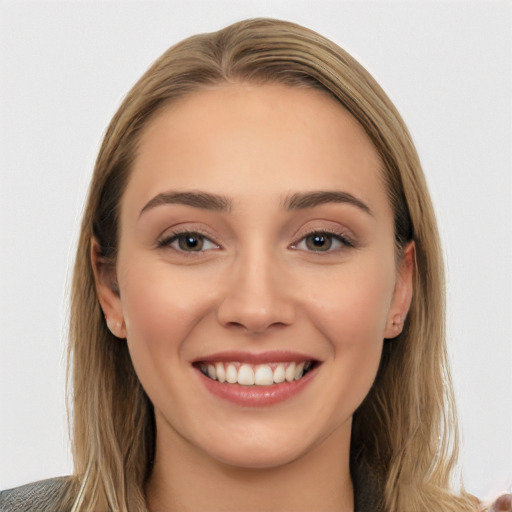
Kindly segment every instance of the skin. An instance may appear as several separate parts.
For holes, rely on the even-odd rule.
[[[144,132],[127,188],[121,203],[119,253],[114,272],[101,263],[94,240],[92,250],[99,299],[111,330],[128,346],[138,377],[154,405],[157,431],[156,460],[147,487],[149,510],[241,510],[281,510],[352,511],[353,491],[348,467],[352,416],[371,387],[377,371],[384,339],[397,337],[411,301],[413,246],[408,246],[398,262],[394,245],[393,216],[382,179],[380,157],[362,128],[340,104],[323,92],[276,85],[231,84],[196,92],[158,114]],[[299,394],[269,407],[242,407],[210,394],[191,362],[228,349],[258,354],[270,350],[293,350],[320,362],[316,375]],[[181,204],[147,204],[160,193],[200,191],[227,197],[231,208],[221,211]],[[370,210],[347,202],[329,202],[294,210],[283,206],[291,194],[338,190],[350,194]],[[180,250],[179,240],[168,241],[176,230],[202,233],[203,251]],[[327,236],[322,252],[312,243],[311,233],[327,232],[336,234]]]

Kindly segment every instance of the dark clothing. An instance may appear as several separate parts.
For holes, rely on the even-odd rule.
[[[0,512],[59,512],[60,501],[66,490],[69,479],[65,477],[54,478],[28,484],[12,489],[0,492]],[[374,512],[382,509],[376,508],[376,502],[361,493],[358,497],[356,492],[355,512]],[[512,494],[500,496],[488,511],[490,512],[512,512]]]
[[[28,484],[12,489],[0,492],[0,512],[58,512],[60,500],[65,492],[67,486],[68,478],[64,477],[59,477],[40,481]]]

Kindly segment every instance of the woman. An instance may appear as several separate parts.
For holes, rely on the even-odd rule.
[[[37,499],[49,507],[75,511],[124,510],[359,510],[420,511],[479,510],[478,502],[464,492],[451,493],[450,484],[457,448],[457,432],[445,349],[443,272],[435,219],[418,158],[402,119],[381,89],[362,67],[336,45],[298,25],[272,20],[249,20],[212,34],[192,37],[167,51],[135,85],[112,120],[99,154],[82,225],[72,289],[70,362],[72,366],[75,476],[43,486]]]

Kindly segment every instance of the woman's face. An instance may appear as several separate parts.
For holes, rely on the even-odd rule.
[[[370,389],[378,368],[383,341],[400,333],[393,320],[406,314],[411,292],[411,249],[401,264],[395,260],[393,217],[381,176],[381,159],[364,131],[339,103],[323,92],[280,85],[225,85],[192,94],[160,113],[145,130],[121,206],[120,241],[116,271],[120,297],[99,283],[99,294],[106,316],[122,324],[118,334],[126,339],[137,375],[154,405],[159,446],[186,446],[200,455],[242,467],[271,467],[291,462],[332,440],[349,442],[352,415]]]

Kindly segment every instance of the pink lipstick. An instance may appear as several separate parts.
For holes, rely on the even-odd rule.
[[[276,404],[294,396],[302,391],[314,378],[321,363],[311,357],[293,352],[272,351],[266,353],[256,354],[236,352],[224,352],[211,355],[194,361],[193,365],[197,372],[201,382],[209,392],[216,396],[241,406],[252,407],[261,407]]]

